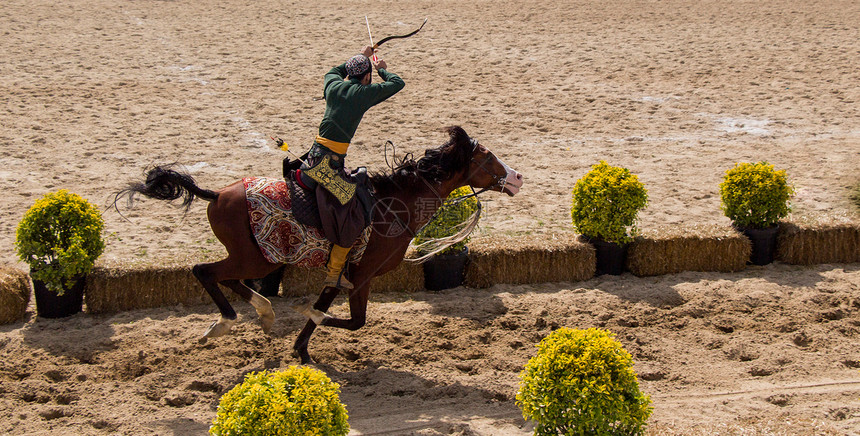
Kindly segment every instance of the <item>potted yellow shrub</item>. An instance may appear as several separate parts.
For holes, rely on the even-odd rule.
[[[647,205],[647,191],[636,175],[625,168],[611,166],[601,160],[598,164],[594,165],[589,172],[577,181],[572,191],[572,199],[571,216],[574,228],[590,242],[594,245],[597,253],[597,273],[617,275],[623,273],[627,246],[637,232],[636,223],[638,212]]]
[[[468,185],[454,190],[429,222],[417,233],[413,243],[420,256],[432,255],[422,264],[425,280],[425,288],[429,290],[440,290],[452,288],[462,285],[465,277],[465,270],[468,263],[468,236],[439,252],[433,254],[437,246],[436,242],[453,237],[462,232],[471,231],[463,226],[475,227],[476,222],[468,222],[479,210],[479,204],[476,197],[462,198],[472,193],[472,189]]]
[[[339,401],[340,386],[332,381],[320,370],[304,366],[291,366],[284,371],[249,373],[241,384],[233,388],[222,397],[219,403],[216,417],[209,431],[210,435],[223,436],[262,435],[282,436],[305,435],[322,435],[345,436],[349,431],[347,408]]]
[[[83,198],[66,190],[44,195],[24,215],[16,230],[16,247],[19,258],[28,264],[33,283],[38,316],[50,318],[65,317],[81,311],[86,276],[104,249],[102,234],[104,223],[98,210]]]
[[[790,212],[789,200],[794,193],[793,187],[788,184],[785,170],[775,170],[773,165],[766,162],[756,163],[737,163],[735,167],[728,170],[720,187],[722,207],[725,214],[732,222],[734,227],[743,232],[752,241],[753,249],[750,261],[756,265],[765,265],[772,262],[776,248],[776,238],[778,230],[778,222]]]
[[[520,375],[521,383],[515,399],[525,419],[536,421],[535,435],[634,435],[643,433],[652,410],[650,397],[640,391],[631,356],[614,337],[613,333],[594,328],[583,330],[562,327],[543,339],[538,345],[538,353],[529,360]]]

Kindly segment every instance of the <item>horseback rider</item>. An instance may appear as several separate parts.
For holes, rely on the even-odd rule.
[[[324,94],[326,102],[326,109],[316,137],[299,172],[301,176],[296,178],[312,185],[311,189],[315,190],[323,233],[333,243],[328,263],[324,287],[334,287],[342,289],[352,289],[353,285],[342,275],[350,248],[369,222],[366,204],[357,191],[356,175],[347,173],[344,166],[347,150],[364,113],[372,107],[394,95],[406,85],[398,75],[386,71],[387,65],[381,58],[375,59],[373,46],[366,46],[361,53],[352,57],[344,63],[331,69],[324,77]],[[372,83],[372,69],[377,71],[383,83]]]

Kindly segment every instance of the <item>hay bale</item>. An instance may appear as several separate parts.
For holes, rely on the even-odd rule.
[[[860,262],[860,224],[848,222],[819,222],[800,223],[781,222],[777,242],[776,259],[789,264],[804,265],[834,263],[845,263]]]
[[[419,265],[403,261],[397,268],[385,274],[374,278],[370,287],[371,293],[396,292],[413,292],[423,290],[423,271]],[[291,266],[286,267],[282,281],[282,296],[295,296],[318,295],[322,289],[321,285],[325,276],[325,270],[321,268],[302,268]]]
[[[287,265],[284,271],[281,283],[282,290],[281,295],[285,297],[305,296],[318,294],[321,290],[321,285],[325,277],[325,270],[322,268],[303,268]]]
[[[572,234],[568,237],[559,237],[555,235],[531,235],[522,237],[498,236],[490,238],[473,238],[469,245],[470,253],[470,262],[467,268],[466,285],[478,288],[486,288],[498,283],[517,284],[587,280],[595,275],[596,259],[593,247],[589,244],[578,241]]]
[[[751,243],[746,237],[732,228],[714,225],[714,226],[667,227],[650,230],[635,239],[628,249],[627,269],[636,276],[651,276],[689,271],[735,272],[744,269],[750,257]]]
[[[25,317],[31,294],[31,280],[27,273],[13,267],[5,265],[0,265],[0,325],[5,324],[13,323],[21,320]]]
[[[158,264],[136,263],[97,265],[88,276],[85,294],[85,301],[88,313],[107,313],[128,310],[170,306],[179,304],[188,305],[211,303],[211,299],[191,272],[192,262],[180,262],[174,261],[173,264]],[[232,292],[225,288],[225,295],[231,297]]]
[[[393,270],[375,278],[371,284],[371,292],[379,293],[386,292],[415,292],[424,289],[424,278],[422,265],[404,261]]]

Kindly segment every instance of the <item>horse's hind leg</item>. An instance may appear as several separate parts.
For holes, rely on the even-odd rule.
[[[254,291],[238,280],[225,280],[220,283],[227,286],[247,302],[251,304],[255,309],[260,319],[261,326],[264,332],[268,334],[273,326],[275,317],[271,302],[266,298]]]
[[[204,334],[204,338],[218,337],[229,333],[237,318],[236,313],[223,293],[218,285],[218,268],[224,261],[206,264],[197,264],[192,269],[194,276],[198,279],[217,306],[221,314],[221,318],[210,326]]]
[[[270,263],[266,260],[256,242],[251,230],[243,182],[237,182],[219,191],[217,199],[208,205],[207,214],[213,233],[225,247],[228,254],[227,258],[215,263],[195,265],[193,271],[221,311],[221,320],[215,323],[206,333],[205,337],[216,337],[228,333],[236,319],[236,313],[222,293],[218,284],[223,283],[254,306],[262,318],[264,331],[270,329],[274,319],[270,302],[239,283],[238,280],[264,277],[276,269],[281,265]]]

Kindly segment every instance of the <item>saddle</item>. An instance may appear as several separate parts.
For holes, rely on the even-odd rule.
[[[246,177],[242,179],[245,191],[249,219],[252,232],[266,260],[270,262],[294,265],[309,268],[321,267],[325,265],[333,242],[326,237],[323,230],[307,226],[298,222],[292,212],[292,203],[287,182],[281,178]],[[352,245],[349,262],[356,263],[360,261],[371,233],[371,228],[367,227]],[[358,222],[361,216],[360,210]]]
[[[300,160],[292,160],[288,157],[284,158],[283,166],[284,178],[288,185],[292,202],[291,210],[296,220],[303,225],[322,230],[323,224],[320,216],[316,190],[321,184],[341,205],[345,205],[355,197],[361,203],[364,221],[360,228],[365,228],[370,225],[375,200],[367,172],[366,167],[360,167],[352,172],[346,179],[335,173],[329,165],[328,157],[323,159],[311,168],[301,169],[302,161],[308,157],[306,153]]]

